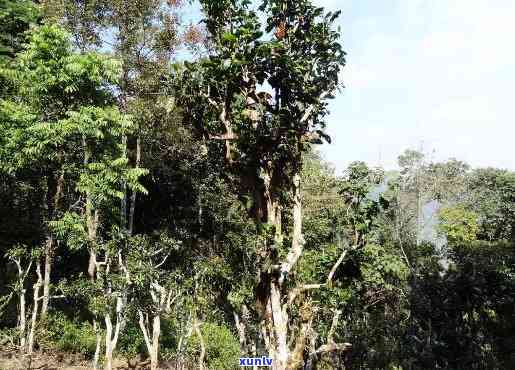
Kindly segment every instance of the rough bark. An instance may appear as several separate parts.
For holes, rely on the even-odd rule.
[[[299,368],[303,365],[304,361],[304,353],[306,346],[307,339],[312,326],[312,309],[309,303],[303,305],[301,312],[301,322],[300,327],[299,334],[296,338],[295,345],[289,357],[287,367],[288,370],[295,370]]]
[[[277,370],[289,369],[289,363],[298,363],[289,361],[292,354],[288,340],[289,309],[291,305],[283,303],[285,296],[284,283],[290,272],[295,266],[302,254],[304,242],[302,234],[302,210],[300,184],[300,174],[295,174],[293,178],[293,202],[292,213],[293,219],[292,242],[289,252],[285,260],[280,263],[272,261],[271,271],[264,275],[268,279],[266,287],[268,289],[266,307],[264,318],[263,333],[269,354],[273,359],[273,368]],[[283,239],[282,232],[281,205],[274,195],[273,182],[273,172],[265,169],[262,177],[264,185],[263,197],[266,204],[267,223],[275,227],[274,246],[262,246],[273,258],[274,252],[270,249],[279,248]]]
[[[151,370],[157,370],[158,366],[159,339],[160,337],[161,329],[160,325],[161,321],[159,316],[157,315],[153,317],[152,334],[152,342],[153,346],[152,350],[150,354],[151,360]]]
[[[296,264],[302,254],[304,243],[304,239],[302,233],[302,215],[301,182],[300,174],[294,174],[293,183],[293,211],[292,209],[293,222],[292,241],[291,248],[287,256],[286,261],[282,263],[281,270],[281,276],[280,280],[281,286],[286,277]]]
[[[275,353],[274,364],[274,369],[281,370],[286,368],[289,356],[289,351],[287,339],[288,319],[286,313],[282,308],[282,303],[281,289],[278,281],[272,281],[271,286],[270,299],[272,312],[273,328],[274,338],[273,342],[275,346],[274,355]]]

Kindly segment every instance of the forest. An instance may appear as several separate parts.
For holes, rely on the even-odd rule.
[[[193,22],[182,16],[186,0],[0,0],[0,369],[174,369],[229,370],[246,366],[258,369],[270,359],[272,369],[515,369],[515,172],[500,168],[475,168],[457,158],[438,162],[419,149],[398,150],[398,170],[387,170],[355,159],[341,175],[320,154],[320,146],[331,142],[326,127],[330,101],[345,87],[340,74],[347,64],[342,32],[335,22],[341,14],[318,7],[310,0],[200,0],[201,20]]]

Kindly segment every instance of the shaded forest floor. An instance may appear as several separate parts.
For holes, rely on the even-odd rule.
[[[16,352],[12,351],[0,350],[0,370],[16,370],[20,369],[49,370],[59,369],[70,370],[89,370],[93,368],[87,363],[89,362],[72,354],[56,353],[34,353],[32,360],[24,358]]]
[[[91,360],[86,359],[81,355],[62,352],[35,352],[31,361],[27,358],[23,358],[15,349],[2,349],[0,351],[0,370],[24,370],[28,369],[37,370],[92,370]],[[126,369],[137,369],[142,370],[147,368],[147,366],[129,366],[126,360],[116,360],[114,368],[119,370]],[[162,367],[162,369],[171,369],[171,367]]]

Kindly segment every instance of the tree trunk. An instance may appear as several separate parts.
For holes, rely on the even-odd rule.
[[[243,355],[247,353],[246,345],[245,324],[241,321],[239,316],[237,312],[233,312],[234,319],[235,321],[235,325],[238,332],[240,347],[240,351]]]
[[[287,256],[286,261],[282,263],[281,268],[280,284],[282,285],[290,272],[293,269],[303,252],[304,240],[302,233],[302,209],[301,186],[301,181],[300,174],[296,173],[293,178],[293,208],[292,212],[293,224],[291,248]]]
[[[151,370],[157,370],[158,366],[159,345],[160,331],[161,333],[160,323],[160,319],[159,315],[155,315],[153,319],[153,325],[152,329],[153,331],[152,335],[153,337],[152,342],[152,346],[150,354],[151,362]]]
[[[270,291],[270,300],[272,312],[272,321],[274,338],[272,342],[275,346],[274,350],[273,367],[276,370],[282,370],[286,369],[289,353],[287,338],[287,329],[288,321],[285,312],[282,308],[282,303],[281,288],[278,281],[276,280],[271,282]]]
[[[54,250],[54,240],[49,230],[48,233],[44,252],[45,258],[44,269],[43,292],[43,297],[41,309],[41,317],[46,316],[48,309],[50,297],[50,288],[51,274]],[[56,217],[64,190],[65,181],[63,172],[62,172],[57,181],[56,191],[53,200],[53,205],[49,214],[49,219],[52,220]]]
[[[293,207],[292,212],[293,224],[291,248],[286,258],[280,265],[279,276],[273,276],[270,281],[269,304],[271,315],[268,320],[270,342],[272,349],[270,355],[273,359],[273,368],[277,370],[281,370],[290,369],[290,362],[293,368],[297,368],[299,360],[290,361],[292,356],[288,343],[288,332],[289,316],[287,310],[288,308],[284,302],[284,283],[290,273],[297,263],[303,251],[304,240],[302,233],[302,209],[300,179],[300,174],[296,173],[293,178]],[[269,202],[268,209],[274,211],[268,217],[269,223],[276,225],[276,243],[280,244],[282,242],[281,227],[280,206]],[[296,357],[302,356],[298,352],[302,352],[297,347]],[[304,341],[299,341],[297,344],[299,348],[303,345]]]
[[[41,309],[41,315],[42,317],[46,316],[48,309],[50,293],[50,282],[52,265],[53,253],[53,240],[52,236],[49,236],[46,241],[44,253],[45,258],[44,267],[43,292],[43,297]]]
[[[160,316],[157,314],[153,317],[152,328],[152,338],[150,338],[148,323],[148,316],[145,316],[142,311],[138,310],[139,320],[139,325],[144,337],[145,343],[150,357],[151,363],[151,370],[157,370],[159,361],[159,342],[161,330],[160,326],[161,322]]]
[[[25,277],[23,269],[21,263],[21,259],[12,259],[16,265],[18,270],[19,300],[19,307],[17,325],[20,335],[20,352],[24,354],[25,348],[25,344],[26,319],[26,304],[25,297],[26,291],[24,287],[24,283]]]
[[[119,296],[116,300],[116,323],[114,327],[109,312],[104,317],[106,328],[105,342],[106,344],[106,353],[105,358],[106,362],[105,369],[108,370],[112,370],[113,360],[113,353],[116,348],[120,332],[125,323],[125,319],[122,312],[125,306],[126,301]]]
[[[18,327],[20,335],[20,350],[23,354],[25,352],[26,342],[26,302],[25,298],[26,290],[22,287],[20,292],[19,301],[20,306],[19,315],[18,319],[19,323]],[[20,279],[20,283],[23,284],[23,280]]]
[[[37,318],[39,307],[39,302],[40,298],[39,293],[41,287],[43,283],[41,272],[41,265],[39,261],[37,263],[36,270],[38,278],[34,285],[33,300],[33,305],[31,318],[30,329],[28,337],[28,348],[27,353],[28,351],[29,356],[32,355],[34,342],[35,332],[37,322]]]
[[[105,352],[105,370],[112,370],[113,360],[113,347],[112,342],[113,332],[113,328],[110,316],[108,313],[105,317],[106,332],[105,337],[105,343],[106,347]]]
[[[96,319],[93,319],[93,327],[96,337],[96,343],[94,356],[93,361],[93,366],[95,370],[99,369],[98,368],[98,364],[100,355],[101,343],[101,335],[100,330],[98,327],[98,323]]]
[[[204,360],[206,352],[205,344],[200,328],[200,323],[195,319],[193,326],[195,332],[199,339],[201,349],[200,354],[198,360],[198,367],[200,370],[204,370],[205,368],[204,364]]]
[[[128,227],[127,220],[127,184],[123,179],[121,184],[123,196],[121,200],[120,209],[120,218],[121,228],[123,231],[127,231],[127,225]],[[127,158],[127,136],[123,134],[122,140],[123,152],[123,156]]]
[[[129,222],[128,229],[129,235],[132,235],[134,227],[134,221],[137,193],[133,190],[131,196],[131,201],[129,215]],[[140,168],[141,156],[141,140],[139,136],[137,137],[136,146],[136,165],[135,163],[136,168]]]

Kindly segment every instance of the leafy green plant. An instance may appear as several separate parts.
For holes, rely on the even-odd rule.
[[[206,362],[209,369],[225,370],[238,369],[238,359],[240,356],[240,349],[238,340],[227,326],[208,322],[201,325],[201,331],[206,348]],[[200,341],[198,337],[194,335],[187,340],[187,352],[190,358],[200,351]]]
[[[91,358],[95,351],[96,341],[96,335],[91,324],[86,321],[78,322],[80,321],[71,320],[62,313],[57,312],[49,314],[41,326],[43,332],[40,335],[41,341],[48,347],[53,347],[61,351],[84,354],[83,355]]]
[[[139,354],[146,354],[145,345],[143,335],[136,323],[136,321],[130,321],[120,336],[119,343],[119,351],[123,356],[128,358],[132,358]]]
[[[440,210],[439,215],[440,223],[438,227],[439,233],[446,237],[449,243],[471,242],[476,240],[479,229],[478,217],[476,213],[465,209],[464,207],[457,206],[453,207],[447,207]]]

